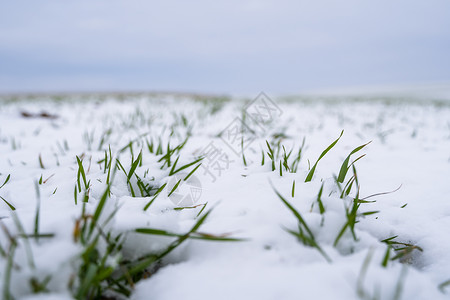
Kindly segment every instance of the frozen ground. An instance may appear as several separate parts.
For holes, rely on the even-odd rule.
[[[450,102],[386,98],[361,99],[305,98],[280,100],[277,107],[269,102],[203,98],[198,96],[154,96],[106,96],[62,98],[4,99],[0,103],[0,186],[7,181],[0,189],[0,287],[3,299],[125,298],[142,299],[450,299]],[[335,182],[350,151],[370,141],[368,145],[351,155],[349,165],[355,160],[356,180],[352,166],[341,183]],[[343,129],[343,136],[318,163],[313,174],[310,170],[322,152],[340,136]],[[116,167],[116,158],[124,168]]]

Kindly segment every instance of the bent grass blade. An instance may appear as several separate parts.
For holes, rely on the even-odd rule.
[[[340,136],[331,144],[323,151],[313,166],[310,170],[305,180],[305,182],[308,182],[312,180],[315,170],[319,161],[333,148],[340,139],[342,136],[344,132],[344,130],[342,130]]]

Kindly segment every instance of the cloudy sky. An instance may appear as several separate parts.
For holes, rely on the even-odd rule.
[[[262,90],[271,93],[300,93],[306,91],[347,87],[416,84],[450,81],[450,0],[376,0],[314,0],[304,1],[278,0],[250,1],[246,0],[210,1],[174,1],[106,0],[48,1],[0,0],[0,93],[20,92],[97,91],[185,91],[242,94],[254,94]]]

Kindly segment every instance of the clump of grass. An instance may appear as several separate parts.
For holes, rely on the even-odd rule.
[[[275,188],[273,188],[276,194],[279,198],[292,213],[296,218],[298,222],[298,231],[287,229],[285,230],[294,236],[305,245],[317,249],[322,256],[329,262],[331,262],[331,259],[329,257],[320,246],[317,242],[314,235],[305,221],[300,212],[295,209]]]
[[[109,185],[98,203],[93,215],[87,215],[84,211],[75,224],[74,235],[74,240],[82,245],[84,249],[80,255],[81,264],[75,277],[70,284],[74,297],[78,299],[99,299],[107,295],[120,295],[124,297],[130,296],[132,289],[137,282],[151,275],[150,271],[163,258],[188,239],[196,239],[229,242],[242,240],[223,235],[215,235],[198,232],[198,230],[211,212],[211,210],[199,217],[195,224],[188,232],[180,234],[153,228],[135,228],[131,232],[139,234],[164,236],[175,239],[169,246],[162,251],[156,252],[150,252],[135,259],[127,259],[123,254],[122,250],[127,232],[114,235],[110,232],[104,232],[105,225],[111,220],[117,209],[110,214],[103,223],[99,223],[102,214],[109,194]],[[101,243],[106,243],[106,249],[101,247]]]
[[[289,157],[291,156],[293,149],[290,150],[289,153],[287,153],[285,148],[284,145],[282,146],[283,152],[282,160],[283,162],[282,164],[285,169],[285,171],[287,171],[291,172],[291,171],[288,164]],[[281,167],[280,168],[281,170]]]
[[[98,151],[102,150],[103,146],[109,139],[112,133],[112,128],[110,128],[106,130],[102,133],[99,143],[99,144],[97,148]]]
[[[138,165],[142,163],[142,150],[141,150],[138,156],[135,160],[131,162],[131,165],[129,171],[127,172],[123,166],[119,159],[116,159],[116,164],[119,169],[122,170],[125,175],[127,179],[127,184],[130,190],[131,195],[132,197],[136,197],[136,193],[135,193],[131,179],[135,174],[136,168],[137,170]]]
[[[155,188],[146,180],[145,182],[146,173],[144,173],[144,178],[142,178],[136,174],[135,175],[137,181],[136,183],[139,189],[141,196],[141,197],[145,197],[152,196],[152,190]],[[154,178],[150,179],[153,180],[154,180]]]
[[[392,249],[394,250],[396,254],[394,257],[390,258],[390,260],[398,260],[401,262],[408,262],[408,258],[409,258],[411,253],[415,250],[422,252],[424,252],[422,248],[416,245],[414,245],[410,243],[398,242],[400,241],[394,240],[399,236],[393,236],[391,237],[380,241],[388,245],[388,252],[391,248]],[[385,260],[388,260],[389,258],[388,254],[385,255]],[[383,263],[386,264],[387,266],[387,263]]]
[[[368,253],[362,264],[358,277],[357,281],[357,285],[356,289],[357,295],[360,299],[368,300],[375,299],[380,299],[380,290],[379,286],[375,286],[375,290],[373,295],[370,294],[364,286],[364,282],[367,275],[370,263],[373,256],[373,249],[369,249]],[[403,266],[398,277],[392,297],[393,300],[397,300],[401,299],[401,296],[403,292],[404,284],[405,279],[407,274],[407,267]]]
[[[245,239],[239,238],[233,238],[228,236],[231,234],[224,234],[218,235],[203,233],[197,231],[204,222],[210,213],[211,213],[212,209],[211,209],[198,219],[196,223],[188,233],[182,234],[175,233],[164,230],[148,228],[136,228],[134,231],[141,234],[159,235],[171,237],[185,238],[187,234],[189,239],[196,239],[212,241],[242,241]],[[200,204],[204,206],[200,212],[200,214],[206,205]]]
[[[83,135],[83,139],[87,146],[87,150],[90,151],[92,150],[92,145],[94,141],[94,139],[95,129],[94,129],[90,132],[86,130]]]
[[[349,229],[354,240],[354,241],[358,241],[355,231],[355,225],[359,222],[358,219],[359,217],[366,216],[378,213],[378,211],[370,211],[359,213],[358,211],[360,206],[363,202],[359,199],[359,189],[357,194],[352,200],[350,206],[346,206],[345,209],[346,223],[345,223],[335,239],[333,246],[336,248],[339,242],[346,230]]]
[[[118,154],[121,154],[127,151],[128,150],[130,151],[132,158],[133,161],[134,159],[134,147],[135,143],[138,147],[139,148],[143,148],[143,141],[150,133],[151,132],[146,132],[141,134],[140,134],[135,138],[134,139],[129,141],[126,145],[119,149]]]
[[[341,188],[341,192],[340,197],[342,199],[348,196],[351,192],[354,184],[356,183],[357,188],[358,186],[358,179],[356,171],[356,168],[353,167],[353,174],[354,174],[347,182],[343,188],[338,184],[339,188]],[[338,179],[336,177],[336,182],[339,183]]]
[[[152,138],[150,141],[146,140],[147,146],[149,153],[157,155],[163,155],[157,162],[163,162],[160,168],[163,169],[166,167],[171,167],[173,160],[172,158],[182,150],[188,141],[190,137],[190,133],[188,132],[184,139],[181,143],[176,146],[172,148],[170,144],[170,140],[168,141],[166,146],[163,146],[163,143],[160,137],[158,140],[158,146],[154,143]],[[166,149],[166,152],[164,153],[163,149]]]
[[[290,169],[292,173],[296,173],[298,168],[298,166],[302,158],[302,154],[305,147],[305,138],[303,138],[301,146],[300,146],[296,156],[295,155],[295,159],[292,161]]]
[[[113,237],[110,233],[104,233],[102,229],[112,217],[114,211],[100,227],[98,224],[99,218],[102,212],[109,193],[109,186],[108,186],[97,206],[93,215],[86,215],[84,209],[80,218],[76,221],[73,235],[74,241],[80,243],[84,248],[80,256],[80,265],[76,276],[69,282],[69,286],[72,290],[74,297],[78,299],[96,299],[101,297],[105,290],[111,290],[116,292],[125,296],[129,296],[131,292],[130,289],[125,287],[119,283],[115,283],[114,279],[108,280],[112,275],[115,269],[114,264],[109,265],[108,260],[114,261],[118,259],[118,255],[123,243],[121,234]],[[107,245],[106,249],[103,253],[100,249],[100,243],[101,239]]]
[[[265,155],[266,153],[271,161],[272,171],[276,170],[277,164],[279,167],[279,172],[280,176],[282,176],[284,168],[284,172],[296,173],[298,169],[298,165],[302,157],[302,152],[304,148],[305,142],[304,138],[302,144],[299,149],[296,156],[292,160],[291,157],[294,151],[294,147],[288,151],[287,151],[285,146],[281,144],[281,142],[279,139],[276,143],[272,142],[273,146],[266,140],[266,143],[268,151],[260,150],[262,151],[261,166],[265,165]]]
[[[25,231],[21,221],[14,211],[10,215],[17,231],[15,235],[11,234],[11,233],[0,217],[0,226],[6,237],[9,242],[9,246],[5,250],[0,244],[0,255],[4,257],[7,261],[5,266],[5,270],[3,274],[3,299],[14,299],[10,289],[12,273],[15,271],[19,272],[26,266],[21,266],[15,263],[14,261],[16,250],[21,244],[24,246],[28,267],[32,274],[36,274],[36,266],[31,245],[30,239],[34,238],[36,243],[41,238],[50,238],[54,236],[53,234],[43,234],[39,232],[39,200],[38,203],[35,216],[35,226],[33,234],[27,234]],[[40,280],[36,275],[31,275],[29,282],[31,289],[35,294],[46,290],[46,287],[52,277],[49,275]],[[39,199],[39,193],[37,192],[38,201]],[[38,187],[37,182],[35,187]],[[20,242],[21,239],[23,243]]]
[[[359,222],[359,218],[378,213],[378,211],[368,211],[360,212],[361,204],[375,202],[366,200],[374,195],[360,199],[359,195],[360,188],[356,169],[354,163],[364,156],[361,156],[350,164],[350,160],[351,156],[365,147],[368,143],[355,148],[347,157],[342,164],[338,177],[336,177],[336,184],[341,191],[340,198],[343,199],[346,221],[338,233],[333,244],[335,248],[346,231],[350,231],[354,241],[358,240],[355,230],[355,226]],[[312,232],[309,228],[301,214],[275,189],[276,194],[295,216],[298,221],[299,227],[298,231],[287,230],[292,234],[296,236],[303,244],[316,248],[327,260],[329,259],[317,243]],[[322,183],[315,200],[311,205],[311,211],[317,203],[318,211],[322,218],[321,227],[325,222],[326,208],[323,202],[322,197],[324,190],[324,183]],[[309,182],[312,178],[318,162],[331,150],[343,135],[343,130],[339,137],[323,151],[307,175],[305,182]],[[282,161],[280,159],[280,175],[282,175],[282,170],[283,166],[287,171],[288,161],[292,151],[287,152],[285,147],[281,146],[283,153]],[[342,188],[340,184],[343,182],[350,167],[353,169],[353,175]],[[274,152],[266,140],[269,150],[268,154],[270,158],[275,157]],[[295,195],[295,180],[292,185],[291,194],[293,199]],[[356,192],[355,196],[349,198],[351,192],[356,185]],[[300,154],[304,146],[304,141],[299,151]],[[348,200],[351,200],[349,205],[347,204]]]

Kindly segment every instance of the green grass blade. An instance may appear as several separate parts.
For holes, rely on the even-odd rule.
[[[324,185],[324,183],[322,183],[322,184],[317,197],[317,201],[319,206],[319,210],[321,215],[325,213],[325,208],[321,199]]]
[[[14,266],[14,261],[13,261],[17,245],[15,242],[11,244],[7,261],[6,266],[5,272],[3,276],[4,277],[3,288],[3,299],[7,300],[11,300],[15,298],[11,295],[10,288],[11,282],[12,270]]]
[[[348,221],[347,221],[338,234],[333,244],[334,248],[335,247],[337,246],[339,241],[345,232],[347,228],[349,225]]]
[[[235,242],[246,241],[249,239],[237,238],[233,238],[225,236],[202,233],[197,232],[192,235],[189,236],[190,239],[194,239],[210,241],[227,242]]]
[[[361,150],[369,144],[371,143],[371,141],[358,147],[351,151],[350,153],[344,161],[340,169],[340,170],[337,181],[341,183],[343,183],[345,179],[345,177],[349,169],[349,161],[352,155]]]
[[[181,156],[178,156],[175,161],[173,165],[172,166],[171,171],[170,169],[169,175],[171,175],[175,173],[175,169],[177,164],[180,157]]]
[[[39,159],[39,164],[42,169],[45,169],[45,166],[44,166],[41,154],[39,154],[38,161]]]
[[[381,264],[384,268],[386,268],[388,264],[390,256],[391,248],[390,246],[387,246],[387,248]]]
[[[205,209],[208,203],[207,201],[203,206],[202,208],[197,215],[196,218],[198,218]]]
[[[176,170],[173,171],[172,169],[174,169],[173,167],[170,172],[169,175],[169,176],[173,176],[172,175],[177,173],[199,162],[204,158],[202,157],[201,157],[197,159],[192,162],[185,165],[184,165]]]
[[[7,184],[7,183],[10,179],[11,175],[9,173],[6,179],[2,185],[1,184],[0,189]]]
[[[373,249],[369,249],[368,253],[361,267],[361,269],[358,276],[357,283],[357,293],[360,299],[364,299],[368,297],[367,296],[364,287],[364,281],[366,277],[367,273],[373,254]]]
[[[146,211],[151,205],[160,193],[165,187],[167,184],[168,183],[164,183],[160,188],[159,187],[151,201],[149,201],[146,205],[143,210]]]
[[[404,283],[407,273],[408,268],[404,265],[403,265],[397,282],[396,284],[395,293],[393,299],[394,300],[400,300],[404,287]]]
[[[294,198],[295,190],[295,180],[293,180],[292,191],[291,193],[292,197],[293,198]]]
[[[183,236],[180,234],[172,233],[165,230],[149,228],[137,228],[134,230],[137,234],[138,233],[150,235],[158,235],[170,237],[178,237]]]
[[[82,177],[84,185],[85,185],[85,188],[89,187],[88,186],[86,178],[86,176],[84,168],[82,162],[78,156],[76,156],[77,161],[79,169],[79,171]]]
[[[141,150],[138,156],[134,162],[132,164],[129,172],[127,176],[127,180],[130,181],[131,178],[139,164],[142,158],[142,150]]]
[[[448,281],[443,282],[440,284],[439,284],[438,288],[442,291],[444,291],[447,286],[450,286],[450,280],[446,280]]]
[[[2,199],[9,207],[12,211],[16,210],[16,208],[9,202],[4,198],[1,196],[0,195],[0,199]]]
[[[331,144],[323,151],[309,172],[305,180],[305,182],[307,182],[311,181],[318,163],[336,144],[340,139],[342,136],[344,132],[344,130],[342,130],[340,136]]]
[[[107,199],[108,199],[108,197],[110,189],[110,185],[108,185],[99,202],[97,205],[96,209],[93,216],[92,217],[91,224],[89,232],[89,236],[91,235],[97,223],[102,212]]]
[[[313,235],[312,231],[311,231],[301,215],[283,196],[275,189],[274,190],[275,192],[280,199],[289,209],[294,215],[296,217],[300,224],[302,224],[310,236],[312,237]]]
[[[244,165],[245,166],[247,166],[247,164],[244,152],[244,139],[242,135],[241,140],[241,145],[242,157]]]
[[[37,201],[36,205],[36,209],[34,225],[34,233],[36,241],[37,242],[38,242],[39,236],[39,230],[40,212],[40,200],[41,202],[40,194],[39,185],[36,181],[35,183],[36,195],[36,201]]]
[[[180,184],[182,179],[179,179],[170,192],[169,191],[168,197],[169,197],[173,194]]]
[[[184,181],[187,181],[189,177],[193,175],[192,174],[203,164],[201,163],[197,165],[184,179]]]
[[[36,268],[35,265],[31,246],[29,241],[26,237],[24,241],[26,255],[27,257],[30,268],[34,270]],[[19,233],[20,234],[26,236],[25,230],[16,213],[11,213],[11,216],[14,222]]]

